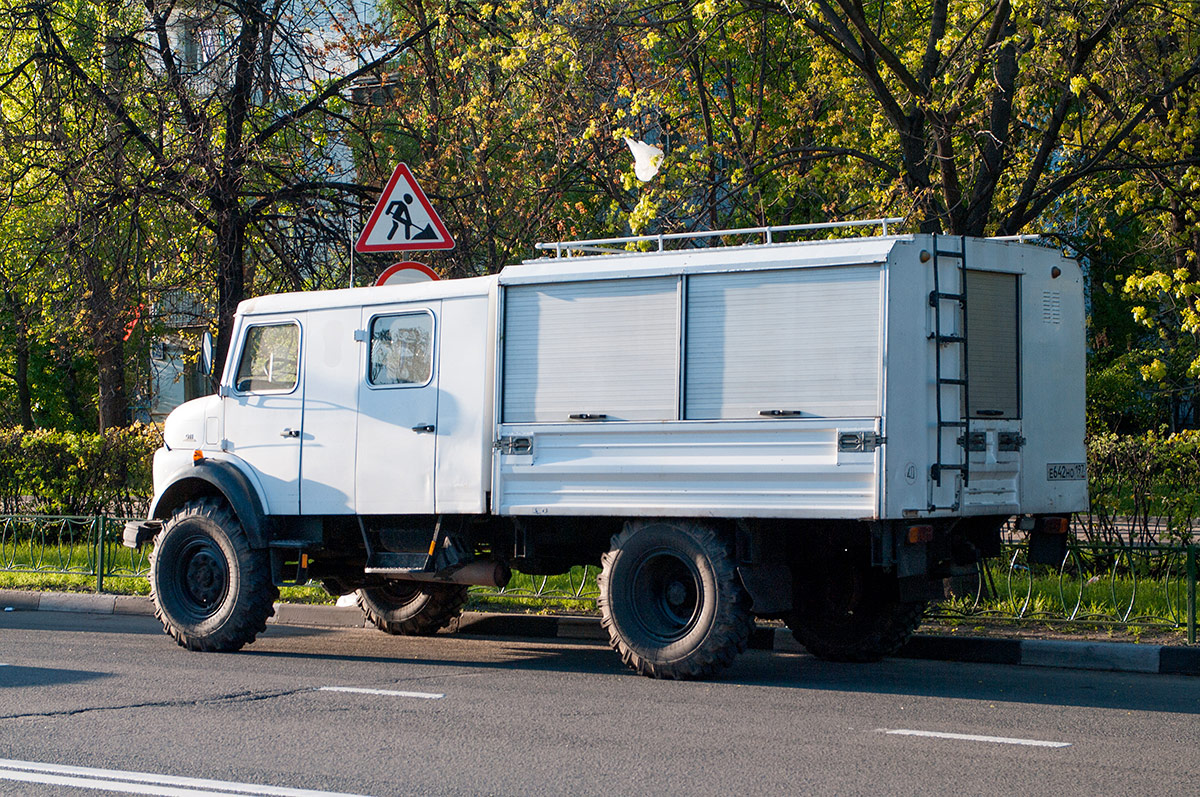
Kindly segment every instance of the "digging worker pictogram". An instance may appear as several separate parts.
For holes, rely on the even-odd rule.
[[[388,241],[393,238],[400,226],[404,226],[404,240],[436,240],[437,236],[431,225],[426,224],[413,235],[412,229],[415,225],[412,219],[411,212],[409,207],[414,200],[412,194],[406,193],[402,196],[403,202],[396,200],[390,203],[386,208],[386,212],[393,220],[392,226],[387,236]]]

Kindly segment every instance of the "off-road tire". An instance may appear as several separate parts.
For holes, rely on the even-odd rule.
[[[460,615],[468,597],[468,587],[456,585],[430,584],[392,580],[382,586],[358,589],[357,602],[369,622],[384,632],[395,635],[421,636],[434,634]]]
[[[190,650],[207,651],[234,651],[251,642],[265,629],[267,620],[273,613],[278,590],[272,582],[268,551],[252,549],[243,527],[227,504],[219,498],[205,498],[188,502],[175,511],[156,537],[150,559],[151,596],[155,607],[155,615],[178,644]]]
[[[600,613],[612,647],[627,665],[640,674],[661,679],[692,679],[709,677],[730,665],[737,655],[745,650],[754,625],[749,598],[737,574],[731,542],[708,526],[688,521],[657,520],[628,522],[621,533],[612,538],[612,549],[602,557],[602,571],[598,577]]]
[[[894,577],[847,554],[830,557],[811,566],[793,571],[796,609],[784,618],[796,640],[815,656],[830,661],[853,662],[872,662],[894,653],[906,642],[919,624],[925,608],[925,602],[903,602],[898,599]]]

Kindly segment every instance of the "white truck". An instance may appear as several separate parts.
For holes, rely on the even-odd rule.
[[[1001,527],[1012,518],[1031,534],[1033,557],[1060,562],[1069,516],[1087,505],[1084,435],[1084,310],[1080,267],[1051,249],[1015,241],[911,234],[772,244],[787,228],[763,229],[764,243],[671,249],[664,237],[545,244],[550,254],[481,278],[266,296],[241,304],[219,394],[184,404],[169,416],[154,464],[155,494],[148,519],[126,526],[127,546],[154,541],[151,580],[157,616],[180,645],[199,650],[237,650],[264,629],[280,585],[320,580],[334,594],[356,593],[369,620],[389,633],[433,633],[461,611],[469,584],[503,585],[513,567],[530,574],[560,574],[577,565],[601,565],[598,605],[613,647],[635,671],[658,678],[712,676],[744,650],[756,617],[783,619],[808,651],[831,660],[871,660],[896,651],[944,580],[999,552]],[[648,241],[658,251],[630,252],[616,247]]]

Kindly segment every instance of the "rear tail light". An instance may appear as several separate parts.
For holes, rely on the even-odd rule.
[[[1066,517],[1047,517],[1042,519],[1042,524],[1041,532],[1052,534],[1065,534],[1069,531],[1070,519]]]
[[[907,537],[907,542],[911,544],[932,542],[934,537],[934,528],[930,525],[909,526]]]

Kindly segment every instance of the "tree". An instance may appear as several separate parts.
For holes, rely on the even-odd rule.
[[[386,36],[356,42],[364,49],[373,42],[378,54],[366,60],[339,50],[337,40],[363,33],[349,28],[353,4],[340,7],[302,0],[262,0],[185,7],[147,0],[140,25],[113,32],[108,39],[128,44],[116,57],[137,53],[136,84],[115,93],[71,47],[64,34],[75,26],[74,5],[53,2],[30,5],[50,62],[86,90],[125,149],[146,165],[136,188],[142,201],[171,204],[188,215],[213,267],[217,340],[214,370],[219,375],[231,338],[233,317],[238,303],[247,297],[257,259],[270,259],[270,247],[250,240],[287,216],[289,204],[315,208],[366,192],[348,178],[352,169],[338,140],[338,129],[344,122],[341,93],[353,80],[383,65],[411,43]]]
[[[1194,45],[1180,57],[1168,49],[1175,16],[1171,8],[1137,0],[1059,5],[1026,2],[960,3],[938,0],[924,6],[881,2],[868,7],[860,0],[818,0],[802,5],[798,20],[825,46],[829,64],[850,89],[867,89],[875,106],[868,111],[890,131],[882,158],[900,166],[900,197],[911,205],[923,229],[965,234],[1016,234],[1043,217],[1065,193],[1116,171],[1134,172],[1152,165],[1128,155],[1147,118],[1200,75],[1200,62]]]

